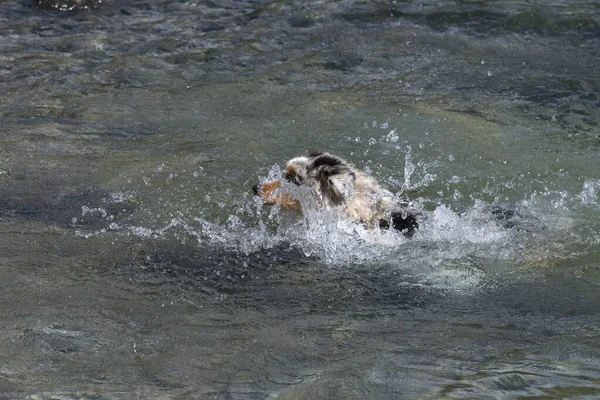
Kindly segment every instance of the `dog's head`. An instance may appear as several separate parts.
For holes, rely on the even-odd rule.
[[[283,179],[296,185],[305,185],[310,187],[324,206],[328,207],[342,204],[353,192],[355,176],[351,166],[344,160],[329,153],[317,151],[313,151],[304,156],[293,158],[286,163]],[[291,202],[290,196],[281,190],[281,182],[271,181],[254,187],[255,194],[259,195],[266,204],[275,204],[279,201],[284,206]]]

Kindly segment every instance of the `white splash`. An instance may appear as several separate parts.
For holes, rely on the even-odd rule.
[[[579,196],[581,204],[585,205],[598,206],[598,190],[600,190],[600,180],[593,180],[589,179],[584,182],[582,191]]]

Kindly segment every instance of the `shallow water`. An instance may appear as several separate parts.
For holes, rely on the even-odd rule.
[[[470,1],[349,1],[289,2],[278,1],[194,2],[121,1],[74,13],[47,10],[26,2],[8,0],[0,3],[0,313],[0,398],[401,399],[594,399],[600,397],[600,200],[600,115],[600,6],[594,1]],[[286,160],[314,148],[332,151],[377,177],[383,185],[428,215],[413,240],[388,233],[374,233],[310,207],[303,217],[260,205],[250,192],[257,180],[277,176]],[[297,193],[307,207],[311,200]]]

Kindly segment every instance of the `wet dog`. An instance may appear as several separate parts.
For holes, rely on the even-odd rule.
[[[342,216],[350,220],[361,223],[370,228],[393,229],[401,232],[408,237],[412,237],[418,228],[419,213],[409,207],[408,203],[397,201],[390,192],[380,187],[376,179],[358,170],[341,158],[326,152],[314,151],[304,156],[293,158],[287,162],[284,172],[284,179],[297,185],[304,185],[309,187],[319,206],[336,211]],[[283,208],[295,210],[301,212],[301,203],[282,189],[280,181],[271,181],[253,187],[255,195],[259,196],[266,204],[273,205],[278,204]]]

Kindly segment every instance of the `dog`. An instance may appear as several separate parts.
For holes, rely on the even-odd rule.
[[[393,229],[400,231],[405,237],[412,237],[419,227],[419,213],[415,210],[410,208],[408,203],[397,201],[391,192],[380,187],[376,179],[357,169],[343,159],[330,153],[319,151],[311,151],[307,155],[294,158],[287,162],[284,172],[284,179],[298,186],[308,186],[320,207],[337,211],[342,216],[352,221],[364,224],[367,228]],[[278,204],[283,208],[301,212],[300,202],[284,191],[280,181],[270,181],[253,187],[254,194],[260,197],[265,204],[272,205]]]

